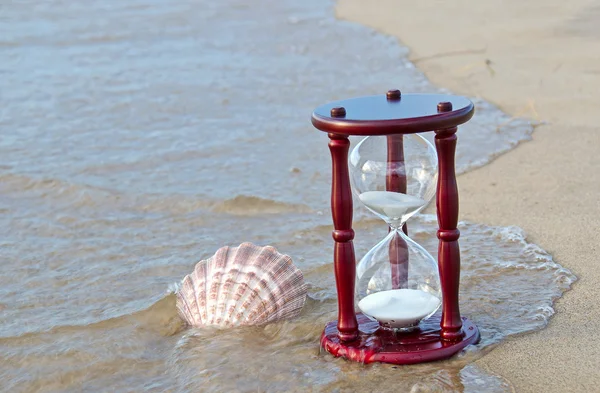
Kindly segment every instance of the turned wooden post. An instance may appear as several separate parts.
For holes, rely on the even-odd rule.
[[[332,235],[335,242],[334,249],[334,268],[338,298],[338,322],[339,340],[344,341],[352,341],[358,337],[358,325],[354,308],[354,298],[356,267],[353,243],[354,233],[352,226],[353,206],[349,174],[347,161],[350,142],[346,136],[329,133],[330,141],[328,145],[332,156],[332,185],[331,204],[334,229]],[[332,108],[331,113],[332,117],[340,117],[345,115],[345,108]]]
[[[387,138],[387,161],[386,190],[401,193],[406,193],[407,185],[407,181],[405,169],[403,139],[403,135],[389,135]],[[396,235],[390,243],[389,250],[389,257],[391,265],[392,285],[392,289],[400,289],[408,287],[408,249],[406,243],[402,237]],[[404,233],[408,235],[406,222],[403,226]],[[390,95],[388,91],[388,101]]]
[[[436,135],[435,140],[439,163],[436,203],[439,229],[437,235],[439,240],[438,257],[438,264],[442,287],[443,303],[442,307],[441,330],[441,338],[446,341],[456,341],[461,340],[464,334],[461,329],[462,323],[459,307],[460,255],[458,240],[461,232],[457,229],[459,205],[458,189],[455,172],[455,151],[457,140],[456,132],[458,127],[435,130]],[[452,111],[452,104],[448,102],[440,102],[437,108],[439,113]]]

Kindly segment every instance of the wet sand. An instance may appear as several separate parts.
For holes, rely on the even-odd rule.
[[[448,88],[456,93],[481,97],[496,104],[512,116],[528,117],[543,122],[534,132],[532,141],[525,143],[488,165],[460,176],[461,218],[492,225],[518,225],[528,233],[529,239],[554,255],[556,261],[580,277],[573,289],[556,303],[557,312],[546,329],[505,341],[476,364],[509,380],[518,392],[571,392],[598,391],[597,378],[600,365],[600,342],[595,340],[600,309],[596,285],[600,278],[597,252],[600,242],[600,173],[600,136],[596,107],[600,101],[600,68],[597,55],[600,51],[600,5],[585,1],[495,1],[415,2],[403,0],[380,0],[367,3],[356,0],[339,0],[336,12],[339,18],[361,23],[397,37],[411,49],[410,58],[434,84]]]

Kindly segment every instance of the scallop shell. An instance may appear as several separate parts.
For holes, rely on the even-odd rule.
[[[222,247],[209,259],[198,262],[193,272],[183,278],[182,284],[176,294],[176,305],[180,315],[190,326],[214,326],[229,327],[247,325],[258,325],[295,317],[299,314],[306,300],[307,289],[302,273],[292,262],[290,257],[280,253],[271,246],[262,247],[249,243],[244,243],[237,247]]]

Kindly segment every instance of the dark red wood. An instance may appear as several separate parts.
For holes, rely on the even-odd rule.
[[[457,228],[459,207],[458,189],[455,172],[455,152],[457,140],[456,127],[436,131],[435,143],[438,155],[438,179],[436,200],[437,214],[439,229],[437,235],[439,239],[438,262],[442,292],[442,301],[441,336],[444,340],[453,341],[461,340],[464,333],[461,329],[462,325],[459,307],[460,255],[458,240],[460,233]],[[452,110],[452,104],[448,102],[442,102],[437,105],[440,112],[447,112]]]
[[[394,90],[388,90],[388,92],[386,94],[386,99],[389,100],[400,100],[401,98],[401,91],[397,89],[392,89]]]
[[[473,104],[464,97],[432,95],[403,95],[398,91],[389,91],[386,95],[353,99],[328,104],[319,108],[313,113],[312,121],[316,128],[329,133],[333,167],[332,194],[331,200],[334,225],[334,266],[338,296],[338,321],[327,324],[321,339],[321,346],[334,355],[365,363],[378,362],[401,364],[411,364],[448,358],[468,345],[476,343],[479,339],[479,331],[473,323],[460,315],[458,299],[460,268],[459,232],[457,228],[458,212],[458,194],[454,164],[457,126],[469,120],[474,112]],[[439,266],[443,300],[441,317],[434,317],[421,323],[417,331],[397,335],[392,330],[379,328],[379,324],[360,314],[356,315],[354,309],[355,263],[352,223],[352,201],[347,163],[349,144],[347,135],[389,135],[415,133],[424,131],[436,131],[436,146],[439,158],[439,175],[436,202],[438,210]],[[395,239],[390,247],[390,261],[401,262],[405,259],[398,253],[403,244]],[[391,138],[388,161],[399,160],[398,139]],[[403,183],[393,175],[385,179],[388,189],[401,189]],[[400,286],[403,272],[396,268],[394,285]]]
[[[388,165],[386,177],[386,190],[395,192],[406,193],[407,186],[407,182],[405,170],[404,158],[403,135],[391,135],[387,137],[387,165]]]
[[[408,288],[409,255],[406,241],[396,232],[396,233],[390,243],[389,248],[389,256],[391,267],[392,285],[392,289],[399,289]]]
[[[469,345],[477,343],[480,338],[479,332],[476,326],[464,317],[462,321],[466,334],[462,340],[457,342],[448,341],[441,339],[439,325],[440,321],[439,317],[434,316],[420,326],[419,330],[409,333],[396,334],[393,330],[381,328],[378,324],[362,314],[358,314],[359,330],[358,339],[350,343],[341,342],[338,337],[338,332],[334,321],[327,324],[321,338],[321,347],[336,357],[342,357],[356,362],[367,363],[380,362],[403,365],[447,359]]]
[[[454,127],[467,122],[473,115],[474,107],[471,101],[463,97],[456,96],[429,94],[403,94],[399,100],[389,100],[386,95],[371,96],[349,99],[330,103],[317,108],[312,115],[312,124],[318,129],[325,132],[346,135],[383,135],[416,133]],[[436,110],[436,104],[441,101],[447,101],[452,103],[454,110],[439,114]],[[331,109],[344,106],[345,112],[344,117],[336,117],[331,115]]]
[[[403,135],[391,135],[387,137],[387,159],[386,190],[401,193],[406,193],[407,185],[407,180],[405,170],[403,139]],[[393,289],[408,288],[408,262],[409,257],[408,250],[405,240],[401,236],[397,235],[390,243],[389,252],[389,257],[391,265],[392,285]],[[387,92],[387,99],[400,99],[400,90],[392,90]],[[403,226],[403,231],[408,234],[406,222]]]
[[[338,300],[338,319],[337,328],[340,341],[353,341],[357,336],[357,322],[354,307],[354,298],[356,269],[353,243],[354,233],[352,226],[353,205],[347,161],[350,143],[347,136],[329,134],[330,141],[329,146],[332,158],[332,183],[331,206],[334,226],[333,237],[335,241],[334,250],[334,267]]]

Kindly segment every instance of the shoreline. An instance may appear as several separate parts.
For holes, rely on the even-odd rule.
[[[507,379],[518,392],[544,392],[593,391],[596,387],[595,374],[600,366],[600,343],[589,339],[596,331],[594,322],[600,315],[600,306],[596,301],[594,282],[600,280],[595,253],[600,240],[600,218],[593,213],[600,212],[600,175],[595,169],[600,167],[600,137],[592,106],[600,96],[600,70],[593,56],[600,51],[600,30],[593,17],[600,17],[600,7],[588,7],[588,2],[578,0],[568,3],[556,2],[549,6],[541,1],[477,4],[463,0],[449,4],[436,3],[435,10],[431,5],[406,1],[378,0],[367,5],[357,0],[337,0],[335,17],[365,25],[385,34],[393,36],[410,49],[409,59],[435,84],[462,95],[482,97],[513,117],[524,117],[543,122],[532,135],[532,139],[501,155],[488,164],[459,176],[461,203],[460,219],[494,225],[516,225],[524,229],[529,239],[551,253],[557,262],[574,273],[579,279],[554,305],[556,312],[545,329],[509,338],[474,363],[487,371]]]

